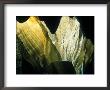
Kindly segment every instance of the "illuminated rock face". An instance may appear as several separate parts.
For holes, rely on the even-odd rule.
[[[37,17],[30,17],[26,22],[22,23],[17,22],[17,35],[21,40],[29,55],[30,55],[28,60],[29,60],[28,62],[32,64],[34,66],[35,66],[35,62],[37,61],[41,64],[42,68],[44,64],[43,62],[46,62],[44,63],[48,64],[50,63],[59,60],[57,61],[61,60],[60,54],[59,53],[56,48],[52,43],[45,28]]]
[[[59,52],[62,58],[62,61],[68,61],[72,62],[72,63],[75,68],[77,73],[83,73],[83,64],[86,64],[91,61],[91,57],[93,52],[93,46],[91,41],[85,37],[80,29],[80,24],[75,17],[72,18],[68,17],[64,16],[66,17],[62,17],[60,21],[59,25],[55,34],[52,35],[49,31],[49,35],[54,44]]]
[[[49,64],[56,61],[68,61],[72,63],[75,69],[77,74],[83,73],[83,64],[85,65],[90,62],[91,62],[91,57],[93,53],[94,48],[92,42],[84,36],[81,30],[80,29],[80,24],[76,18],[74,17],[72,18],[65,16],[61,18],[59,25],[55,33],[56,34],[51,34],[50,30],[49,30],[44,21],[40,21],[38,17],[30,17],[26,22],[22,23],[17,22],[17,35],[21,40],[29,55],[29,59],[30,58],[28,62],[29,62],[34,66],[36,66],[35,62],[37,59],[37,61],[39,60],[40,65],[41,63],[42,68],[45,61],[48,65]]]

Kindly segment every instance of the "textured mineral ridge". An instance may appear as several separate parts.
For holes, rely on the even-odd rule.
[[[67,61],[71,62],[74,67],[77,74],[82,73],[83,73],[83,66],[92,61],[91,56],[92,56],[94,49],[94,47],[92,43],[89,39],[86,38],[82,32],[80,28],[80,24],[77,19],[76,17],[71,18],[67,16],[62,16],[61,21],[60,19],[59,25],[55,33],[56,34],[51,34],[50,30],[49,30],[44,21],[40,21],[38,17],[30,17],[26,22],[22,23],[17,22],[17,34],[18,38],[22,41],[24,46],[26,49],[28,53],[30,58],[28,62],[32,64],[34,66],[36,66],[35,61],[38,61],[41,65],[43,68],[44,64],[44,63],[49,64],[56,61]]]

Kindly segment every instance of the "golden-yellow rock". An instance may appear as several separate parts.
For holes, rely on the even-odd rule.
[[[23,43],[23,44],[30,56],[31,59],[31,57],[34,58],[32,57],[37,58],[34,60],[39,60],[39,61],[42,65],[44,64],[42,64],[45,59],[46,64],[47,63],[48,64],[55,61],[61,60],[60,54],[59,53],[56,48],[53,44],[49,37],[46,29],[39,19],[40,18],[31,16],[26,22],[22,23],[17,22],[17,27],[16,32],[18,33],[16,33],[18,37]],[[29,61],[33,66],[34,64],[34,62],[36,61]]]

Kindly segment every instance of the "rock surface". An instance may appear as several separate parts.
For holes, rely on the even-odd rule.
[[[56,34],[51,34],[50,30],[49,30],[44,21],[40,21],[38,17],[30,17],[26,22],[22,23],[17,22],[17,35],[23,43],[23,44],[27,51],[30,59],[28,59],[31,64],[32,64],[35,68],[37,64],[34,62],[40,63],[40,64],[43,68],[47,64],[49,65],[50,64],[57,61],[69,61],[73,66],[74,67],[77,74],[83,74],[83,70],[84,66],[92,60],[91,57],[93,53],[94,49],[94,47],[92,43],[89,39],[86,38],[82,32],[80,27],[80,23],[78,21],[76,17],[71,18],[67,16],[63,16],[60,21],[59,25],[55,33]]]
[[[47,32],[45,28],[38,18],[39,17],[30,17],[26,22],[22,23],[17,22],[17,30],[16,32],[18,33],[16,33],[18,37],[23,43],[23,44],[27,51],[29,55],[28,62],[30,62],[34,67],[36,66],[36,62],[39,62],[42,67],[46,64],[50,64],[49,63],[59,60],[57,61],[61,60],[60,54],[59,53],[56,48],[53,44],[49,37]]]
[[[49,35],[49,36],[51,39],[53,43],[56,47],[60,54],[62,58],[62,61],[68,61],[72,62],[73,66],[74,66],[77,73],[83,73],[83,67],[85,63],[85,65],[89,62],[91,62],[91,58],[93,51],[94,47],[93,49],[93,45],[91,41],[85,37],[81,30],[80,25],[80,24],[76,18],[75,17],[71,18],[67,16],[65,16],[61,18],[59,25],[55,34],[51,34],[47,28]]]

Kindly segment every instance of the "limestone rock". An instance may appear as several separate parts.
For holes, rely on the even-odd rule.
[[[53,44],[50,38],[49,37],[46,29],[41,22],[38,17],[30,17],[26,22],[22,23],[17,22],[17,30],[16,32],[18,33],[16,33],[18,37],[23,43],[23,44],[27,51],[30,56],[29,55],[30,60],[29,58],[30,61],[27,62],[30,62],[34,67],[35,65],[35,63],[36,61],[40,63],[43,68],[45,62],[45,64],[49,64],[50,63],[59,60],[57,61],[61,60],[60,54],[59,53],[56,48]]]
[[[41,64],[40,65],[43,67],[47,64],[49,65],[50,64],[57,61],[69,61],[73,66],[74,67],[77,74],[83,74],[83,70],[84,66],[92,60],[91,58],[94,50],[94,47],[91,41],[84,36],[83,32],[82,32],[80,27],[80,23],[77,19],[76,17],[71,18],[67,16],[63,16],[60,21],[59,24],[59,25],[55,33],[56,34],[51,34],[50,30],[49,30],[44,21],[40,21],[38,17],[30,17],[26,22],[22,23],[17,22],[17,29],[16,33],[18,37],[22,42],[28,53],[29,54],[27,58],[29,58],[28,61],[29,62],[35,67],[37,66],[36,62]]]
[[[53,43],[56,47],[60,54],[62,58],[62,61],[68,61],[72,62],[73,66],[74,66],[77,73],[83,73],[83,68],[84,64],[83,66],[84,63],[86,66],[87,62],[90,62],[93,51],[93,45],[91,41],[84,36],[80,28],[80,24],[76,18],[76,17],[71,18],[67,16],[65,16],[61,18],[60,22],[55,34],[51,34],[48,30],[49,36],[53,42]]]

